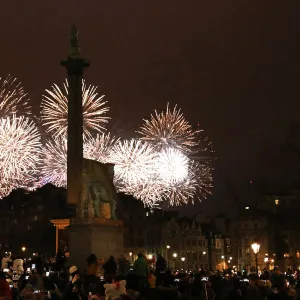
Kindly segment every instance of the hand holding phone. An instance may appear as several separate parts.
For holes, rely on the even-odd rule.
[[[72,280],[72,284],[75,284],[80,278],[79,274],[76,274]]]

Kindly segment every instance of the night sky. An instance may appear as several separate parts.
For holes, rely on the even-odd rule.
[[[1,4],[1,69],[0,76],[11,74],[21,80],[32,99],[32,105],[38,109],[42,92],[54,82],[61,83],[66,73],[59,63],[68,53],[70,27],[75,22],[79,29],[79,38],[83,55],[92,62],[85,76],[88,82],[99,86],[101,92],[105,94],[111,108],[110,116],[115,120],[137,126],[155,109],[164,109],[168,102],[179,105],[190,122],[199,123],[214,144],[218,161],[218,173],[214,198],[198,207],[199,211],[212,211],[217,206],[221,212],[225,203],[234,205],[231,192],[226,189],[225,181],[229,180],[242,202],[247,189],[247,181],[259,179],[260,152],[267,148],[277,147],[284,139],[291,121],[299,120],[300,42],[300,0],[271,1],[253,0],[219,1],[199,0],[119,0],[115,1],[81,0],[29,0],[25,1],[6,1]]]

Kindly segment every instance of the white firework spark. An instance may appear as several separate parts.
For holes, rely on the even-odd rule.
[[[158,177],[158,181],[159,185],[163,187],[164,191],[163,195],[163,199],[160,199],[160,202],[164,202],[164,206],[177,206],[182,204],[186,204],[191,201],[195,188],[196,182],[190,178],[190,166],[191,162],[187,156],[177,149],[171,148],[167,148],[158,153],[155,163],[157,173]]]
[[[68,119],[68,81],[66,80],[62,89],[56,84],[53,85],[51,90],[46,90],[46,94],[43,96],[41,106],[42,107],[41,114],[43,125],[47,127],[47,132],[52,133],[55,138],[59,136],[67,137]],[[105,116],[110,109],[106,106],[107,101],[103,101],[104,95],[99,96],[97,92],[97,87],[90,85],[88,87],[83,79],[82,84],[82,94],[83,116],[83,125],[84,139],[91,137],[93,132],[103,132],[105,129],[103,125],[108,122],[109,117]]]
[[[50,183],[60,187],[67,187],[67,138],[59,136],[60,137],[47,142],[43,150],[43,158],[42,175],[41,184]],[[91,159],[104,163],[110,162],[108,158],[110,154],[111,150],[115,144],[119,142],[119,139],[118,139],[109,133],[99,135],[95,138],[90,139],[84,142],[84,158]]]
[[[155,165],[159,179],[165,183],[165,184],[169,184],[176,183],[183,181],[188,176],[189,160],[187,156],[180,151],[176,149],[171,148],[167,148],[158,153],[157,157],[155,161]]]
[[[197,142],[195,138],[195,134],[196,132],[183,116],[180,109],[178,109],[176,105],[173,110],[169,109],[169,103],[165,112],[158,113],[155,109],[155,114],[151,116],[150,120],[144,120],[144,123],[138,132],[142,135],[141,140],[145,141],[151,144],[158,151],[170,147],[178,149],[185,153],[191,152],[191,149],[197,145]]]
[[[110,133],[104,134],[106,133],[101,133],[103,134],[97,134],[96,138],[92,138],[86,141],[84,145],[84,156],[85,158],[95,160],[104,163],[108,163],[109,161],[109,157],[112,149],[116,144],[120,142],[120,139],[115,137]]]
[[[30,114],[30,107],[28,103],[28,97],[23,88],[20,82],[15,78],[9,75],[5,78],[0,78],[0,118],[4,118],[10,116],[16,115],[19,111],[23,114]]]
[[[117,143],[112,149],[109,159],[110,162],[115,164],[115,179],[117,186],[120,191],[128,193],[132,193],[132,189],[133,187],[142,185],[148,182],[153,175],[154,171],[153,166],[153,162],[155,157],[155,153],[152,147],[146,144],[139,140],[132,139]]]
[[[0,119],[0,162],[1,176],[0,174],[1,193],[0,197],[4,196],[14,188],[21,187],[32,186],[33,184],[34,177],[37,173],[38,165],[40,161],[41,149],[41,137],[33,121],[25,117],[18,117],[14,116]]]
[[[59,187],[67,187],[67,139],[63,137],[58,138],[47,142],[43,150],[43,164],[41,168],[42,174],[42,184],[51,183]]]

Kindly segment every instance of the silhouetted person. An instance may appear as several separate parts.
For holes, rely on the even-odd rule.
[[[104,278],[106,282],[111,283],[112,283],[112,281],[116,279],[117,265],[115,260],[113,256],[110,256],[110,257],[107,262],[103,265],[104,273]]]

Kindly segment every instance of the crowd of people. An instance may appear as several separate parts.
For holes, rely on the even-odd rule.
[[[66,259],[59,255],[54,263],[45,262],[41,254],[37,254],[32,260],[26,260],[19,257],[12,258],[10,254],[5,254],[2,259],[2,269],[0,273],[0,300],[36,300],[51,299],[58,300],[62,299],[91,300],[136,300],[140,299],[151,300],[274,300],[300,300],[300,277],[298,272],[282,274],[277,266],[271,272],[266,270],[261,274],[242,274],[227,270],[223,272],[216,272],[205,270],[190,271],[176,270],[172,271],[168,269],[167,261],[159,254],[155,263],[150,263],[141,252],[135,261],[129,261],[125,255],[117,260],[112,256],[106,261],[92,254],[87,258],[85,270],[79,270],[76,265],[68,266]]]

